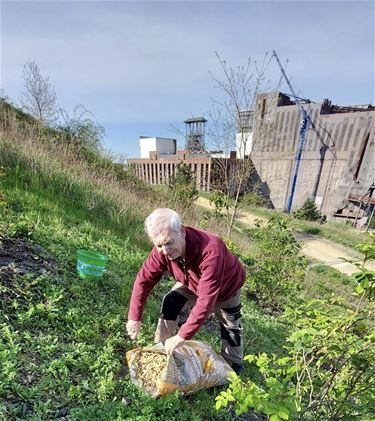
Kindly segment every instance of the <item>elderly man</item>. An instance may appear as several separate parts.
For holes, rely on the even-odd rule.
[[[173,210],[161,207],[150,214],[145,221],[145,230],[155,246],[144,263],[136,278],[131,297],[127,326],[128,335],[135,340],[140,330],[144,306],[151,291],[167,270],[177,282],[163,300],[155,337],[155,342],[165,341],[165,349],[169,355],[185,341],[192,338],[213,311],[220,321],[221,335],[221,354],[237,373],[241,371],[243,357],[242,328],[240,322],[241,314],[240,291],[245,279],[245,270],[235,256],[230,253],[223,241],[216,236],[205,231],[182,225],[180,216]],[[180,327],[179,314],[187,309],[191,309],[187,319]]]

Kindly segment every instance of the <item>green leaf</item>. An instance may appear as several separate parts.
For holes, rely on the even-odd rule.
[[[262,411],[263,412],[267,415],[270,415],[275,413],[276,410],[277,412],[277,407],[274,405],[269,403],[265,403],[263,406]]]
[[[364,289],[361,284],[356,287],[356,291],[358,294],[362,294],[364,291]]]
[[[278,411],[278,415],[281,419],[286,420],[290,419],[289,418],[289,417],[288,413],[287,413],[283,411]]]
[[[363,289],[367,289],[368,285],[369,285],[369,281],[367,277],[365,277],[361,282],[360,284]]]
[[[272,414],[270,417],[270,421],[281,421],[281,419],[278,414]]]
[[[244,357],[244,360],[250,362],[250,363],[254,361],[255,360],[255,356],[251,354],[247,355]]]

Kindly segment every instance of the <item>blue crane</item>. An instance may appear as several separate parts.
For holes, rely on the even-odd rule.
[[[300,98],[296,95],[292,86],[275,51],[274,49],[272,56],[275,57],[280,68],[283,76],[292,94],[296,103],[299,107],[301,112],[302,120],[300,129],[299,134],[299,143],[297,152],[295,160],[294,173],[292,178],[290,191],[287,203],[287,207],[286,210],[288,214],[291,212],[292,205],[301,161],[303,151],[305,142],[306,134],[309,124],[312,123],[311,119],[299,100]]]

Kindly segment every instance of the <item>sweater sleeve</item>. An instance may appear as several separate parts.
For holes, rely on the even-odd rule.
[[[220,290],[223,276],[223,255],[216,249],[206,255],[202,260],[200,265],[201,273],[201,277],[199,281],[197,293],[198,298],[195,305],[192,309],[186,323],[182,325],[178,333],[183,338],[186,340],[190,339],[194,336],[213,310]]]
[[[128,319],[138,321],[142,319],[143,312],[148,296],[154,287],[160,280],[163,274],[167,269],[166,263],[163,260],[163,256],[154,247],[138,273],[133,288],[129,306]]]

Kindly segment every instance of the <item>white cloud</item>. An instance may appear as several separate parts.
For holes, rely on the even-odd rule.
[[[295,88],[316,101],[326,97],[334,97],[347,104],[374,101],[374,3],[370,1],[337,1],[201,2],[126,2],[82,1],[16,2],[2,1],[1,6],[1,86],[13,97],[22,89],[22,66],[29,57],[37,61],[43,73],[49,75],[56,88],[59,99],[68,108],[80,102],[105,121],[158,121],[178,120],[180,115],[203,113],[209,106],[209,97],[219,95],[209,74],[209,70],[221,78],[220,70],[213,51],[217,51],[232,65],[245,64],[248,56],[261,59],[265,51],[276,50],[283,62],[289,57],[288,73]],[[270,67],[270,75],[275,79],[280,72],[274,61]]]

